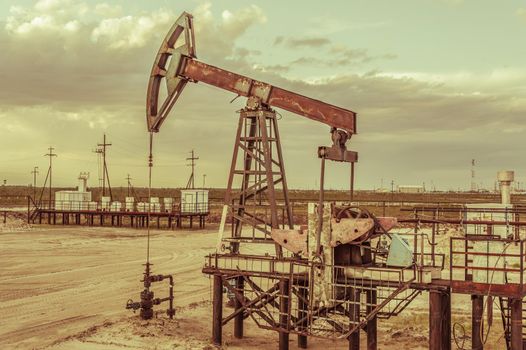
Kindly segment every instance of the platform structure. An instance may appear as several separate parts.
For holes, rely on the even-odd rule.
[[[185,227],[185,223],[192,229],[196,223],[198,228],[205,228],[206,221],[209,211],[189,212],[182,212],[176,205],[169,210],[152,212],[138,211],[127,211],[121,210],[117,211],[96,209],[97,210],[56,210],[53,201],[51,204],[45,203],[38,205],[33,201],[31,197],[28,197],[28,207],[27,211],[28,219],[28,223],[32,223],[58,225],[110,226],[121,227],[144,228],[149,226],[161,229],[172,229]]]
[[[493,317],[502,318],[502,323],[494,319],[492,327],[504,327],[507,350],[526,349],[526,321],[523,312],[523,302],[525,295],[526,223],[517,219],[524,215],[523,209],[507,209],[507,221],[475,219],[466,220],[466,209],[459,208],[459,218],[455,219],[435,208],[419,208],[412,218],[400,220],[403,225],[413,225],[414,232],[400,235],[412,249],[412,263],[404,267],[389,266],[376,257],[374,252],[369,263],[336,265],[326,261],[322,263],[299,254],[288,254],[281,258],[269,255],[256,255],[228,252],[211,254],[206,259],[203,272],[213,278],[213,312],[212,339],[217,346],[222,343],[222,328],[233,321],[235,338],[243,338],[243,322],[250,317],[260,328],[279,332],[279,349],[288,349],[290,334],[297,335],[299,348],[307,348],[307,337],[317,337],[348,340],[349,349],[360,349],[360,331],[367,334],[367,350],[377,349],[377,325],[380,320],[397,316],[421,293],[429,293],[429,350],[451,349],[451,294],[456,293],[472,295],[472,349],[483,349],[482,336],[486,326],[482,324],[484,311],[497,299],[502,311],[495,310]],[[457,234],[450,237],[447,251],[440,253],[435,250],[437,238],[453,227],[457,228]],[[223,288],[233,296],[235,306],[232,312],[225,314]],[[500,208],[476,208],[475,213],[499,212]],[[471,234],[465,225],[478,225],[480,234]],[[493,234],[499,226],[511,234],[504,237]],[[370,240],[371,246],[382,247],[382,236]]]
[[[510,317],[505,320],[509,349],[522,349],[522,311],[524,260],[524,242],[522,237],[496,235],[491,232],[474,236],[465,234],[450,242],[449,256],[459,254],[466,257],[449,265],[457,273],[443,274],[446,254],[436,253],[434,244],[440,223],[435,223],[432,233],[421,232],[421,223],[415,218],[413,235],[407,236],[389,232],[393,218],[378,218],[363,208],[338,205],[324,201],[325,160],[350,164],[349,199],[354,197],[354,165],[358,160],[358,153],[347,149],[346,144],[356,132],[356,112],[295,93],[197,60],[193,21],[191,14],[183,13],[170,28],[157,53],[150,75],[147,94],[146,117],[150,140],[160,129],[188,82],[207,84],[246,98],[246,104],[240,113],[216,252],[207,257],[203,272],[213,277],[213,342],[221,347],[223,326],[233,320],[235,337],[242,338],[244,320],[249,317],[260,327],[279,332],[279,349],[289,349],[289,334],[297,334],[299,347],[306,348],[308,336],[344,339],[348,341],[350,349],[360,349],[360,331],[367,331],[367,349],[377,349],[376,335],[378,318],[395,316],[404,310],[419,293],[429,292],[429,347],[434,350],[451,348],[451,293],[463,293],[472,295],[474,305],[473,320],[479,322],[484,298],[500,297],[508,307]],[[319,202],[310,204],[308,210],[309,222],[306,228],[295,226],[289,201],[275,107],[326,125],[330,128],[332,146],[319,146],[317,154],[321,161]],[[223,288],[230,292],[235,307],[232,313],[223,316]],[[280,227],[278,220],[278,200],[286,210],[288,228]],[[512,172],[506,171],[499,175],[499,180],[507,183],[507,190],[513,178]],[[229,236],[224,228],[229,214],[233,220],[232,231]],[[270,207],[268,215],[261,213],[260,206]],[[259,245],[257,249],[245,250],[246,245]],[[483,225],[484,220],[474,219],[472,224]],[[236,187],[240,196],[231,196]],[[457,225],[463,226],[465,220],[458,220]],[[507,229],[512,224],[506,220]]]

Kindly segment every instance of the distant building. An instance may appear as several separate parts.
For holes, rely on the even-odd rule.
[[[423,193],[426,191],[425,190],[424,186],[420,185],[399,185],[398,188],[398,192],[403,193]]]

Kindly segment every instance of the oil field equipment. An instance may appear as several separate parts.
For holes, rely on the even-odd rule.
[[[289,334],[297,334],[299,348],[306,348],[309,336],[347,340],[350,349],[360,350],[360,331],[367,334],[367,350],[377,349],[377,320],[398,315],[422,292],[429,292],[429,348],[433,350],[451,350],[451,292],[471,295],[473,305],[472,348],[482,349],[484,343],[482,319],[483,309],[492,310],[494,296],[499,299],[508,350],[523,349],[522,316],[522,299],[526,294],[523,278],[526,259],[526,240],[521,232],[526,223],[518,219],[521,212],[518,208],[456,208],[461,215],[470,212],[506,212],[505,220],[472,219],[444,217],[441,208],[414,208],[414,218],[401,220],[391,217],[379,217],[352,202],[356,153],[346,147],[355,132],[357,113],[213,66],[197,60],[192,16],[184,12],[174,24],[163,41],[154,62],[148,86],[146,116],[150,140],[150,173],[152,165],[152,141],[188,82],[208,84],[246,98],[246,106],[240,111],[216,251],[205,258],[203,272],[213,277],[212,302],[212,340],[215,345],[222,345],[222,327],[233,320],[235,338],[243,338],[244,319],[251,318],[259,327],[279,332],[279,349],[289,349]],[[295,226],[289,198],[276,112],[273,108],[280,108],[329,126],[332,145],[318,147],[317,154],[321,164],[319,201],[308,204],[307,226]],[[326,202],[324,185],[326,160],[350,165],[350,195],[348,203]],[[485,230],[450,238],[449,259],[449,276],[443,276],[445,254],[436,252],[436,236],[444,222],[459,225],[483,225]],[[227,315],[223,314],[223,289],[233,295],[234,309]],[[396,223],[415,224],[412,232],[395,232]],[[505,173],[498,175],[506,192],[513,177]],[[492,233],[498,225],[515,234],[503,236]],[[258,255],[244,248],[258,243]],[[228,216],[232,221],[230,234],[224,231]],[[434,215],[423,217],[418,215],[430,210]],[[164,84],[167,92],[161,93]]]

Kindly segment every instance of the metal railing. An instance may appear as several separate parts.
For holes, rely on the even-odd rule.
[[[191,207],[186,206],[181,206],[180,203],[152,203],[136,202],[130,203],[115,201],[113,202],[58,200],[35,202],[33,198],[29,196],[27,198],[28,212],[30,213],[36,210],[67,212],[134,212],[147,213],[150,205],[152,213],[192,214],[208,214],[208,202],[203,202],[193,203]],[[112,203],[118,203],[121,205],[112,205]],[[143,207],[139,207],[139,203],[143,204]]]
[[[493,235],[474,235],[463,237],[450,237],[450,281],[462,281],[487,284],[488,285],[499,285],[516,286],[522,295],[525,292],[524,283],[524,274],[526,270],[525,262],[526,258],[526,239],[518,240],[510,239],[506,239]]]
[[[260,328],[312,336],[337,339],[348,335],[349,330],[362,324],[375,315],[385,318],[399,313],[420,293],[409,289],[410,284],[416,280],[417,272],[414,267],[402,268],[343,266],[323,265],[305,260],[291,259],[280,259],[265,256],[230,254],[213,254],[208,256],[203,272],[210,274],[220,274],[228,281],[225,285],[229,292],[239,303],[247,317],[251,317]],[[239,311],[235,310],[232,315],[226,316],[222,321],[225,325]]]

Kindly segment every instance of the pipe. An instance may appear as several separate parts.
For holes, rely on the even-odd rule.
[[[375,316],[368,322],[366,327],[367,339],[367,350],[377,350],[377,317]],[[371,314],[377,305],[377,294],[376,287],[366,292],[367,304],[367,314]]]
[[[175,311],[173,307],[173,302],[174,298],[173,293],[173,285],[174,287],[173,277],[172,275],[168,275],[169,281],[169,308],[167,311],[167,312],[169,316],[172,320],[175,313]]]
[[[243,324],[244,316],[242,311],[234,318],[234,337],[239,339],[243,338]],[[235,278],[237,292],[242,296],[240,297],[244,298],[244,278],[241,276]],[[237,311],[243,308],[241,301],[235,296],[234,302],[235,306],[235,310]]]
[[[308,316],[308,300],[307,302],[308,293],[307,286],[302,286],[300,285],[298,289],[298,320],[303,320],[300,322],[298,322],[298,329],[302,332],[307,332],[308,321],[306,317]],[[298,334],[297,345],[298,343],[298,348],[302,349],[306,349],[308,345],[308,340],[307,336],[302,334]]]
[[[413,223],[430,224],[434,223],[441,224],[451,224],[462,225],[466,224],[483,225],[488,225],[499,226],[497,225],[506,226],[508,225],[513,226],[526,226],[526,221],[503,221],[481,220],[471,220],[449,219],[422,219],[420,218],[416,219],[411,218],[407,219],[399,219],[397,223]]]
[[[483,309],[484,297],[481,295],[471,295],[472,305],[472,350],[483,350],[483,344],[482,340],[483,334],[483,330],[481,327],[483,315]]]
[[[321,232],[323,228],[323,223],[324,201],[324,185],[325,163],[325,157],[322,157],[321,164],[320,185],[320,189],[318,209],[318,219],[316,233],[316,249],[315,253],[317,257],[321,257]]]
[[[222,275],[216,274],[213,281],[213,301],[212,319],[213,323],[212,330],[212,340],[214,345],[221,347],[222,341],[222,314],[223,294]]]
[[[279,309],[280,313],[279,321],[280,325],[279,338],[279,350],[289,350],[289,338],[288,325],[289,305],[290,298],[289,289],[289,279],[283,279],[279,281],[280,291],[280,305]]]
[[[350,308],[349,312],[351,327],[354,327],[355,324],[360,323],[360,289],[352,287],[350,293]],[[349,344],[348,345],[348,350],[360,350],[360,328],[359,328],[349,335],[348,340]]]
[[[444,350],[441,347],[441,322],[442,312],[441,296],[439,291],[434,290],[430,290],[429,295],[429,350]]]
[[[522,299],[511,299],[510,297],[509,301],[511,309],[511,350],[523,350],[522,339]]]

